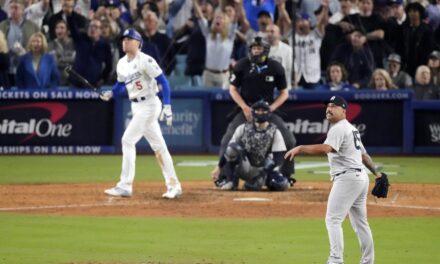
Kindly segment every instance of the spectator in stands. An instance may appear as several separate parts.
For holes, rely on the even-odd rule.
[[[74,60],[73,69],[94,85],[98,87],[107,81],[112,68],[112,58],[110,44],[101,39],[101,22],[97,19],[92,19],[88,26],[87,33],[80,32],[76,26],[72,15],[68,19],[68,23],[75,46],[76,55]],[[75,87],[83,87],[80,83],[72,79],[69,79],[70,83]]]
[[[384,35],[385,33],[384,39],[386,47],[386,51],[390,53],[396,52],[400,43],[402,39],[402,26],[398,23],[400,23],[399,18],[401,15],[401,13],[405,14],[403,7],[403,0],[396,0],[394,1],[389,1],[386,10],[388,10],[387,14],[382,16],[384,20]]]
[[[250,29],[250,25],[246,17],[243,5],[239,2],[233,1],[228,1],[225,5],[223,10],[229,18],[230,21],[237,21],[237,25],[236,36],[234,43],[232,57],[231,67],[234,67],[235,63],[239,60],[247,55],[247,48],[246,37],[245,33]]]
[[[37,2],[36,2],[26,7],[24,11],[26,19],[33,22],[35,24],[41,28],[42,27],[43,19],[48,11],[49,10],[50,0],[42,0]]]
[[[434,48],[434,43],[433,34],[429,26],[422,21],[426,18],[424,6],[417,2],[407,4],[406,11],[409,19],[408,23],[404,23],[402,31],[403,37],[400,45],[401,49],[399,53],[402,55],[402,59],[406,66],[404,70],[414,77],[415,70],[418,66],[423,65],[428,61],[430,54]]]
[[[312,27],[313,26],[317,25],[317,21],[319,21],[319,18],[318,18],[316,13],[315,12],[320,6],[320,1],[316,0],[302,0],[301,2],[300,0],[299,12],[301,13],[305,13],[310,14],[310,19]],[[338,0],[329,0],[328,6],[329,10],[332,13],[336,13],[339,9],[340,11],[340,4]]]
[[[360,0],[359,5],[359,13],[347,16],[343,20],[343,22],[339,23],[344,32],[349,31],[355,27],[356,27],[364,33],[367,41],[366,45],[370,48],[374,58],[375,65],[378,67],[383,67],[383,60],[386,58],[387,54],[384,43],[384,21],[380,15],[374,12],[373,13],[374,5],[373,0]]]
[[[166,75],[170,75],[174,68],[176,64],[175,56],[175,52],[173,44],[170,38],[165,34],[157,31],[158,27],[158,17],[154,12],[150,11],[146,11],[144,18],[144,31],[141,33],[144,41],[144,43],[149,43],[153,44],[158,48],[159,52],[159,61],[157,61],[165,73]]]
[[[272,24],[275,11],[275,0],[260,1],[248,0],[243,0],[243,5],[245,9],[246,16],[252,28],[255,32],[262,31],[264,32],[261,26],[260,17],[262,15],[268,16]],[[256,36],[249,36],[248,43],[253,41],[253,37],[257,37]]]
[[[428,17],[429,26],[430,26],[432,31],[435,31],[438,27],[440,24],[440,0],[433,0],[429,1],[431,2],[426,8],[427,17]]]
[[[10,85],[14,86],[15,82],[15,78],[16,68],[18,64],[19,57],[27,51],[23,48],[27,45],[31,36],[35,33],[39,31],[38,26],[24,18],[24,0],[11,0],[9,3],[9,18],[0,23],[0,29],[4,34],[6,38],[8,45],[10,59],[9,76]]]
[[[101,20],[102,38],[102,39],[110,45],[110,48],[112,56],[112,68],[108,78],[105,82],[105,84],[109,85],[113,85],[117,80],[116,70],[116,66],[119,60],[123,55],[119,48],[120,48],[119,34],[118,34],[114,32],[112,27],[111,26],[111,22],[107,19],[103,19],[105,20]]]
[[[350,42],[342,44],[338,46],[332,56],[332,61],[336,61],[341,63],[348,69],[350,73],[348,78],[351,85],[352,85],[356,88],[366,88],[368,84],[371,75],[375,67],[372,53],[368,46],[365,45],[366,41],[366,37],[361,29],[355,28],[353,32],[349,35]]]
[[[292,28],[292,21],[290,15],[291,14],[287,10],[286,4],[286,0],[276,0],[277,12],[278,17],[276,21],[277,26],[280,28],[280,32],[283,37],[288,35],[291,32]],[[289,4],[291,5],[291,1]]]
[[[48,44],[48,50],[50,54],[54,56],[60,73],[60,85],[64,86],[68,85],[67,77],[68,77],[64,70],[66,66],[73,64],[75,56],[75,51],[73,41],[69,35],[66,21],[62,20],[59,20],[56,25],[55,30],[56,38]]]
[[[337,24],[328,23],[325,28],[325,32],[324,36],[322,40],[320,51],[321,63],[321,72],[325,72],[327,70],[328,66],[331,61],[332,51],[334,51],[338,45],[344,43],[345,39],[345,35],[342,29],[339,25],[339,22],[343,19],[342,15],[346,16],[345,13],[352,13],[354,14],[358,12],[358,8],[354,8],[351,6],[357,6],[351,3],[354,0],[344,0],[340,2],[341,6],[341,10],[339,14],[341,16],[336,16],[329,14],[330,17],[334,17],[334,22],[337,21]]]
[[[354,90],[355,88],[347,82],[348,75],[347,71],[343,64],[342,64],[338,62],[331,62],[327,68],[326,75],[326,83],[323,85],[319,86],[319,90],[342,91],[347,91]]]
[[[130,7],[132,11],[131,15],[134,21],[132,25],[135,29],[136,28],[139,32],[144,30],[144,24],[143,20],[146,12],[148,11],[152,11],[153,12],[159,17],[159,9],[155,2],[146,1],[139,5],[134,5],[135,7],[138,6],[138,8],[133,9],[131,5]],[[161,25],[158,27],[165,27],[165,25]]]
[[[9,59],[9,50],[7,44],[6,39],[2,31],[0,31],[0,89],[6,88],[10,88],[9,76],[8,73],[10,60]]]
[[[7,14],[2,8],[0,5],[0,22],[1,22],[7,19],[8,15]]]
[[[93,17],[93,11],[96,11],[99,5],[102,4],[101,1],[102,0],[75,0],[74,10],[78,13],[87,18],[90,19]],[[56,0],[54,1],[58,1],[60,0]]]
[[[292,88],[292,55],[293,51],[291,47],[280,40],[281,35],[280,34],[280,29],[276,24],[268,26],[267,31],[267,38],[270,45],[271,45],[269,54],[269,58],[280,62],[284,69],[286,77],[287,88],[290,89]]]
[[[404,1],[402,0],[389,0],[389,4],[391,5],[392,13],[396,21],[399,26],[403,24],[406,20],[407,22],[407,17],[404,6]]]
[[[60,78],[57,66],[54,57],[47,52],[48,45],[47,44],[46,38],[43,33],[37,32],[31,36],[27,48],[29,52],[21,57],[17,68],[16,79],[16,86],[20,89],[35,89],[54,88],[58,87]]]
[[[112,32],[118,35],[120,34],[124,27],[119,22],[118,18],[120,14],[120,13],[117,8],[110,6],[107,1],[106,5],[99,6],[96,12],[94,13],[93,18],[103,21],[105,20],[109,22]]]
[[[386,70],[384,69],[378,68],[373,72],[369,85],[370,88],[379,91],[385,91],[393,89],[397,89],[390,76]]]
[[[154,1],[158,7],[159,14],[158,17],[158,32],[166,34],[166,26],[167,22],[171,16],[171,20],[172,20],[172,16],[174,16],[177,10],[173,10],[169,8],[174,6],[173,5],[169,6],[170,1],[162,0],[156,0]],[[174,1],[171,3],[174,4]]]
[[[129,27],[132,23],[132,18],[130,12],[128,11],[127,4],[118,0],[106,0],[104,5],[100,6],[95,14],[95,18],[102,20],[106,19],[106,20],[110,21],[111,26],[112,30],[115,34],[120,34],[124,30]]]
[[[167,27],[167,34],[170,38],[173,37],[174,33],[178,32],[179,31],[183,28],[185,27],[185,23],[191,18],[192,14],[193,5],[193,1],[189,0],[174,0],[171,4],[169,8],[169,13]]]
[[[116,21],[118,25],[121,30],[122,31],[128,28],[133,22],[133,20],[129,11],[129,5],[127,2],[118,0],[107,0],[105,4],[108,13],[108,17],[114,21]]]
[[[210,50],[206,54],[205,69],[203,73],[203,82],[204,86],[213,87],[222,87],[223,89],[227,89],[229,84],[229,68],[235,35],[235,31],[237,26],[236,21],[230,21],[227,15],[220,10],[215,11],[211,27],[208,26],[208,22],[204,17],[197,0],[193,0],[194,10],[198,18],[198,22],[202,32],[206,40],[206,51]]]
[[[422,65],[417,68],[415,79],[415,83],[413,87],[413,89],[415,92],[415,99],[420,100],[436,100],[440,99],[440,89],[438,86],[434,86],[431,82],[431,73],[429,67],[425,65]]]
[[[401,56],[395,53],[393,53],[388,56],[387,61],[387,70],[393,82],[398,88],[402,89],[409,88],[413,86],[413,82],[411,76],[407,73],[401,70]]]
[[[175,35],[176,38],[182,38],[186,36],[188,38],[187,47],[187,54],[185,71],[185,75],[190,77],[190,81],[192,86],[203,86],[202,75],[205,67],[206,53],[206,41],[204,36],[197,21],[197,17],[193,16],[186,22],[185,26],[181,32],[181,35]],[[203,14],[208,23],[208,26],[210,26],[213,18],[214,12],[213,3],[209,0],[200,3],[200,7]]]
[[[266,38],[267,36],[266,32],[268,26],[273,24],[273,18],[270,12],[266,11],[267,10],[263,10],[258,13],[257,18],[257,30],[252,27],[246,32],[246,42],[248,46],[253,42],[254,38],[258,36],[259,37]]]
[[[295,58],[294,62],[295,78],[295,84],[305,89],[315,89],[321,78],[321,68],[320,53],[319,53],[326,26],[328,22],[328,8],[329,0],[322,0],[322,8],[320,13],[317,18],[318,20],[317,26],[312,30],[310,22],[310,16],[304,13],[299,17],[296,24],[295,42]]]
[[[72,23],[68,23],[69,29],[72,33],[72,25],[79,31],[85,31],[87,24],[87,18],[82,15],[78,13],[74,10],[75,0],[62,0],[62,10],[50,17],[49,21],[48,19],[49,35],[50,39],[54,39],[56,36],[55,31],[56,23],[60,20],[68,21],[66,20],[70,19]]]
[[[359,13],[359,10],[355,2],[355,0],[339,0],[340,5],[340,9],[332,15],[329,19],[329,23],[332,24],[337,24],[343,20],[346,16],[355,14]]]
[[[431,83],[435,85],[440,87],[440,51],[434,50],[430,55],[428,62],[428,67],[430,68],[431,76]]]

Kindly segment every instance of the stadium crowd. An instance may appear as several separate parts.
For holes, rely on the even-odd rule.
[[[319,90],[345,90],[368,89],[380,90],[401,89],[414,89],[416,99],[440,99],[440,0],[267,0],[263,1],[247,0],[0,0],[0,87],[7,89],[50,88],[63,86],[78,87],[82,84],[69,79],[63,69],[69,65],[94,85],[113,85],[116,77],[115,70],[118,59],[123,56],[119,39],[126,28],[136,28],[143,36],[142,51],[156,59],[174,86],[180,85],[183,79],[188,86],[218,87],[228,88],[230,71],[238,60],[248,55],[248,46],[257,35],[263,37],[271,46],[269,56],[283,64],[289,89]]]

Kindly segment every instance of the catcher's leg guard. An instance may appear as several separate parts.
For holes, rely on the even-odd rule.
[[[262,188],[265,182],[265,179],[266,175],[264,171],[261,171],[257,176],[251,179],[246,181],[244,185],[245,190],[252,191],[260,191]]]
[[[225,186],[227,183],[228,185],[232,184],[231,188],[228,187],[227,189],[229,189],[234,190],[238,188],[239,181],[239,177],[236,174],[236,168],[238,164],[235,162],[228,162],[223,166],[222,170],[225,178],[225,182],[221,187]]]

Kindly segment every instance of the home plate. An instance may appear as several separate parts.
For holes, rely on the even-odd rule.
[[[253,197],[247,197],[245,198],[234,198],[233,201],[252,201],[261,202],[272,201],[272,199],[270,198]]]

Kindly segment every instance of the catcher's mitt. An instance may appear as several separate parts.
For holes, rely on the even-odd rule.
[[[379,198],[386,198],[388,193],[389,185],[390,187],[389,181],[387,175],[383,172],[381,172],[382,176],[380,178],[376,178],[375,180],[375,184],[372,190],[371,194]]]

